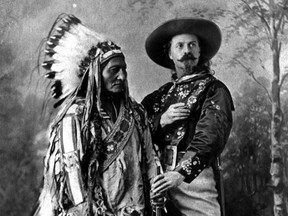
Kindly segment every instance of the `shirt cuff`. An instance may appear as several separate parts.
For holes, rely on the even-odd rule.
[[[176,166],[175,170],[185,177],[184,182],[189,183],[193,181],[203,170],[207,167],[208,161],[204,159],[201,160],[201,157],[200,157],[196,155],[192,158],[186,159],[185,160],[181,160],[177,167]]]

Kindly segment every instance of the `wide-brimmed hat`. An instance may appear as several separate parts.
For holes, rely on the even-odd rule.
[[[181,34],[192,34],[197,36],[200,41],[201,47],[201,56],[202,56],[210,60],[218,51],[220,47],[221,43],[221,32],[218,26],[213,22],[209,20],[197,18],[182,18],[180,19],[175,19],[168,21],[164,23],[152,32],[148,37],[145,44],[146,51],[149,57],[156,63],[162,66],[167,68],[174,69],[174,65],[172,61],[169,57],[164,51],[164,46],[175,36]]]

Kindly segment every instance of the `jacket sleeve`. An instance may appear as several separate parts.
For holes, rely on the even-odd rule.
[[[50,138],[50,142],[46,155],[44,159],[44,170],[43,187],[41,191],[36,210],[33,214],[33,216],[52,216],[56,215],[55,211],[59,205],[58,206],[57,193],[56,177],[60,172],[60,164],[59,159],[60,161],[59,146],[57,140],[57,134],[56,130],[52,130]]]
[[[184,155],[175,170],[185,176],[185,182],[189,183],[201,173],[203,169],[211,164],[220,154],[223,150],[229,136],[232,125],[232,112],[234,108],[231,96],[229,91],[225,85],[219,81],[217,81],[210,86],[207,92],[204,96],[204,101],[201,107],[201,112],[200,117],[196,124],[194,136],[188,146]]]
[[[158,91],[155,91],[145,97],[142,101],[141,103],[144,107],[147,112],[148,116],[148,120],[149,124],[152,134],[157,130],[159,123],[161,115],[162,114],[156,114],[155,109],[157,106],[157,102]]]
[[[51,216],[58,215],[57,212],[60,209],[66,209],[72,205],[75,206],[83,202],[84,199],[80,167],[80,158],[82,154],[80,132],[80,122],[74,113],[77,106],[76,104],[71,106],[65,115],[64,115],[62,120],[53,127],[51,134],[49,147],[44,160],[44,172],[43,187],[39,198],[37,210],[35,211],[34,216]]]

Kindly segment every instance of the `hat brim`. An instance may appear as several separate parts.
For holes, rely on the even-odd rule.
[[[201,47],[201,55],[206,58],[210,60],[218,51],[220,47],[221,43],[221,32],[218,26],[213,22],[208,20],[196,18],[189,18],[185,19],[176,19],[166,22],[153,31],[148,37],[145,44],[146,51],[149,57],[156,63],[162,66],[167,68],[174,69],[174,65],[170,58],[164,51],[164,45],[168,43],[174,36],[181,34],[192,34],[197,36],[200,41]]]

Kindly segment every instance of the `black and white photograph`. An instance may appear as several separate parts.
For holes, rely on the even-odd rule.
[[[288,216],[288,0],[73,0],[0,0],[0,216]]]

